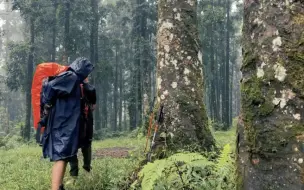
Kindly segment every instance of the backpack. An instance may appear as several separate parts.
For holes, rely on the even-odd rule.
[[[48,77],[55,76],[67,70],[69,66],[63,66],[57,63],[50,62],[48,63],[42,63],[38,65],[37,65],[33,78],[31,90],[31,95],[32,105],[33,115],[34,127],[37,131],[38,127],[38,124],[41,118],[41,98],[42,86],[43,80],[47,79]]]

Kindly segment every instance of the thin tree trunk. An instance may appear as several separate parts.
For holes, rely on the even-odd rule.
[[[223,129],[228,129],[230,124],[230,94],[229,90],[230,84],[230,71],[229,67],[230,63],[230,33],[229,29],[230,23],[230,0],[226,0],[226,15],[227,13],[226,22],[226,53],[225,62],[226,60],[225,67],[225,103],[224,101],[225,107],[225,114],[224,112],[225,118],[224,122],[225,124],[225,128]]]
[[[65,18],[64,29],[64,52],[63,63],[67,65],[68,65],[70,49],[70,11],[71,13],[70,4],[70,0],[65,0],[64,4],[65,6],[65,15],[64,20]]]
[[[140,63],[139,46],[139,40],[137,37],[135,45],[136,44],[135,52],[137,55],[137,57],[135,59],[135,67],[134,83],[133,83],[135,86],[135,126],[133,127],[134,129],[138,126],[139,122],[140,112],[139,112],[140,90],[140,71]]]
[[[114,121],[113,130],[116,131],[117,131],[117,124],[118,108],[118,104],[117,106],[118,100],[118,79],[119,75],[118,68],[118,45],[116,45],[115,52],[115,73],[114,86],[114,90],[113,88],[114,92],[113,102],[114,108],[114,116],[113,121],[114,119],[113,123]]]
[[[213,31],[215,27],[214,28],[214,24],[212,21],[211,25],[210,42],[210,49],[211,47],[210,53],[211,71],[212,75],[211,73],[211,97],[212,119],[215,120],[216,120],[216,115],[218,111],[217,109],[218,107],[216,99],[216,64],[214,58],[215,58],[214,53],[214,33]],[[213,0],[212,1],[212,10],[214,9]]]
[[[91,60],[97,69],[99,68],[98,63],[99,65],[99,58],[98,51],[99,53],[98,44],[98,28],[99,24],[98,5],[99,0],[91,0],[91,7],[93,19],[92,18],[91,29],[90,44]],[[98,132],[101,128],[101,123],[100,104],[101,102],[98,97],[100,97],[101,96],[97,96],[97,106],[95,108],[95,112],[94,114],[95,118],[94,122],[95,128]],[[101,89],[102,86],[100,82],[96,81],[101,78],[100,73],[95,71],[93,75],[93,84],[95,85],[96,91],[104,91],[104,89]]]
[[[304,165],[304,154],[303,150],[304,136],[304,101],[303,60],[304,40],[303,36],[304,20],[304,5],[302,1],[289,1],[274,0],[270,1],[245,1],[244,8],[243,39],[245,39],[243,45],[243,64],[241,69],[243,74],[242,85],[242,116],[239,122],[237,148],[238,157],[237,161],[239,174],[237,178],[238,180],[238,189],[247,190],[258,189],[297,190],[304,189],[303,177]]]
[[[108,106],[108,90],[107,92],[106,88],[103,88],[102,93],[102,101],[101,99],[102,105],[101,104],[102,108],[102,116],[103,114],[102,126],[103,128],[107,128],[108,122],[108,108],[107,110]],[[105,85],[103,86],[105,87]]]
[[[30,50],[28,58],[27,71],[27,85],[28,87],[26,91],[26,117],[24,138],[27,140],[30,140],[31,121],[31,86],[33,74],[33,70],[34,54],[34,41],[35,43],[34,19],[32,15],[31,14],[30,21]]]
[[[56,60],[56,44],[57,28],[57,14],[58,4],[57,0],[53,0],[54,12],[53,19],[52,30],[53,28],[52,35],[52,44],[51,57],[51,61],[55,62]]]
[[[213,38],[213,42],[212,53],[214,56],[214,73],[212,74],[214,77],[214,79],[212,87],[215,91],[215,95],[214,99],[216,103],[214,106],[214,116],[216,123],[221,122],[221,82],[220,67],[222,58],[219,50],[221,48],[220,46],[220,42],[218,36],[216,35],[216,31],[217,31],[219,27],[218,23],[213,23],[213,28],[212,35],[214,36]]]
[[[122,64],[119,68],[119,123],[118,127],[121,132],[122,130],[122,120],[123,102],[124,97],[123,88],[124,81],[123,70],[123,66]]]

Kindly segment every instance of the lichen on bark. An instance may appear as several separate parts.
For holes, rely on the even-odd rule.
[[[244,42],[243,49],[243,64],[242,69],[243,77],[241,86],[242,96],[242,117],[238,129],[238,139],[237,146],[238,154],[237,161],[239,178],[238,189],[280,189],[296,190],[304,188],[304,166],[303,162],[304,156],[304,80],[302,76],[304,71],[304,34],[303,30],[304,26],[304,5],[299,1],[287,1],[283,2],[279,0],[265,1],[251,1],[245,1],[243,35]]]
[[[158,23],[157,44],[158,58],[158,97],[159,105],[164,105],[164,122],[160,129],[159,134],[163,134],[166,128],[166,134],[172,134],[167,136],[167,144],[171,150],[197,146],[200,149],[211,150],[214,145],[214,139],[208,126],[208,121],[203,101],[203,78],[201,70],[202,66],[201,58],[202,54],[199,50],[198,36],[198,32],[196,24],[196,8],[197,4],[196,0],[186,0],[174,1],[160,0],[158,4]],[[158,136],[157,140],[157,144],[162,144],[163,139]]]

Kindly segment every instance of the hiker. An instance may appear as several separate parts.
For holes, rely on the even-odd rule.
[[[67,71],[63,72],[49,80],[43,90],[44,108],[43,114],[47,116],[47,121],[45,130],[42,138],[43,154],[43,158],[49,158],[51,162],[55,162],[52,169],[52,190],[64,190],[63,183],[64,174],[66,169],[67,162],[77,154],[79,142],[80,123],[79,122],[81,115],[81,91],[80,86],[83,82],[93,70],[94,68],[90,61],[85,58],[77,58],[69,67]]]
[[[82,93],[81,104],[82,115],[81,116],[80,125],[79,148],[81,149],[83,157],[83,168],[86,172],[90,173],[91,169],[92,144],[93,134],[93,112],[95,107],[96,101],[96,91],[94,87],[88,83],[87,79],[81,86]],[[70,175],[73,179],[67,182],[67,183],[71,183],[75,182],[75,181],[78,176],[79,168],[77,155],[76,155],[72,158],[71,158],[69,162],[70,166]]]

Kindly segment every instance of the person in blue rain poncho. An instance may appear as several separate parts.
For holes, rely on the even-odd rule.
[[[84,58],[78,58],[70,65],[68,70],[54,77],[45,84],[43,90],[43,103],[44,107],[43,114],[47,116],[47,121],[41,121],[46,123],[46,128],[42,138],[43,156],[45,158],[49,158],[51,162],[55,162],[52,169],[52,190],[63,190],[63,180],[67,162],[76,155],[79,147],[79,126],[81,114],[81,91],[80,86],[87,77],[93,71],[94,67],[88,59]]]

